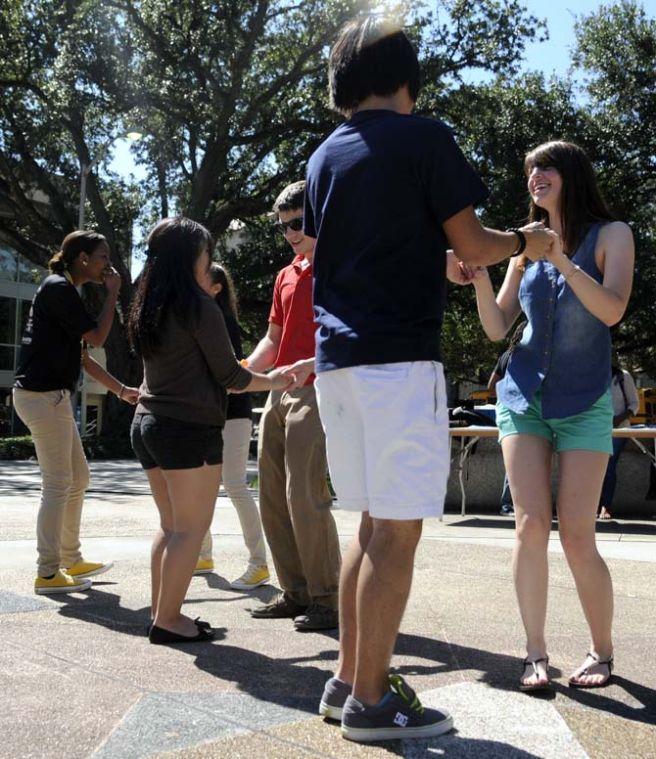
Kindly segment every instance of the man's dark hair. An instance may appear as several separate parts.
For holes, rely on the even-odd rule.
[[[361,102],[371,95],[386,96],[392,95],[403,86],[407,85],[411,99],[416,102],[420,87],[420,68],[416,53],[409,39],[400,27],[388,19],[372,16],[349,22],[343,29],[331,51],[329,63],[329,85],[331,106],[347,117]]]
[[[285,187],[275,201],[273,210],[276,214],[280,211],[289,211],[303,208],[304,204],[305,188],[306,184],[305,180],[300,180]]]

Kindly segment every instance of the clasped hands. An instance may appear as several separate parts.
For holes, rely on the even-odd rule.
[[[542,222],[532,222],[520,228],[526,238],[526,247],[522,254],[532,261],[546,260],[553,262],[563,254],[562,240],[558,234],[545,226]],[[456,284],[463,285],[469,284],[480,278],[487,276],[487,269],[483,266],[470,266],[457,259],[451,250],[447,267],[447,273],[448,279]]]

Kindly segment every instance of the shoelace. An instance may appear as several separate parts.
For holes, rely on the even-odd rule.
[[[424,708],[417,696],[415,692],[410,689],[410,694],[406,693],[404,688],[408,687],[402,677],[398,675],[394,675],[390,674],[389,677],[390,684],[392,688],[410,708],[420,714],[424,714]],[[412,694],[412,699],[409,695]]]

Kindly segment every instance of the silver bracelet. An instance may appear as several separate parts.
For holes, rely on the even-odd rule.
[[[574,264],[573,263],[572,268],[568,274],[564,277],[564,281],[566,282],[577,273],[581,271],[581,269],[578,265]]]
[[[125,389],[125,385],[121,383],[121,387],[118,393],[117,394],[117,398],[118,396],[119,400],[123,400],[122,395]]]

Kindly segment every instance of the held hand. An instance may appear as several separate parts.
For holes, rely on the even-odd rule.
[[[296,376],[290,371],[292,367],[282,367],[272,371],[267,375],[271,381],[271,390],[288,390],[293,388],[291,387],[296,385]]]
[[[285,367],[281,367],[281,371],[285,377],[293,377],[294,381],[290,386],[285,389],[290,390],[294,390],[305,385],[308,378],[313,372],[313,361],[303,360],[299,360],[293,364]]]
[[[550,261],[551,263],[555,264],[558,259],[564,255],[562,240],[558,234],[552,230],[548,229],[547,231],[551,238],[552,243],[550,248],[545,255],[546,260]]]
[[[447,258],[446,275],[448,280],[453,283],[462,286],[469,284],[472,278],[472,269],[459,260],[455,255],[454,250],[447,250]]]
[[[537,261],[545,258],[550,251],[553,243],[552,232],[543,228],[538,228],[530,225],[521,229],[526,237],[526,247],[523,254],[532,261]]]
[[[139,399],[139,388],[129,387],[126,386],[123,390],[121,394],[121,400],[122,400],[132,405],[136,405]]]
[[[105,286],[109,294],[117,295],[120,290],[121,284],[121,278],[117,271],[112,267],[110,266],[105,272],[103,280]]]

